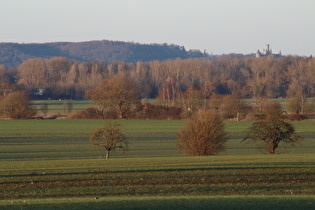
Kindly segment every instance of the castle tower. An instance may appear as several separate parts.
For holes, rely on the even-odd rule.
[[[270,46],[269,44],[265,44],[265,47],[262,52],[259,51],[259,49],[255,55],[257,59],[258,58],[268,56],[280,57],[282,56],[281,54],[281,50],[279,54],[273,54],[271,48],[270,50]]]

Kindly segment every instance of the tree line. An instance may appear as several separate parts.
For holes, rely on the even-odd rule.
[[[179,150],[183,155],[194,156],[216,155],[225,149],[225,145],[228,140],[227,132],[225,130],[224,122],[219,114],[213,110],[211,111],[199,111],[195,113],[188,119],[183,127],[177,132],[177,146]],[[294,126],[291,123],[287,122],[287,117],[283,111],[279,103],[275,102],[268,102],[262,108],[261,119],[258,119],[244,132],[245,136],[242,142],[255,142],[264,151],[266,151],[271,154],[275,154],[276,150],[280,145],[280,143],[286,143],[292,146],[303,142],[304,138],[296,134]],[[90,139],[90,142],[96,150],[106,150],[106,159],[108,159],[111,152],[117,150],[128,151],[128,141],[122,130],[121,124],[117,123],[107,123],[105,126],[94,131]]]
[[[287,57],[278,58],[270,57],[255,59],[257,58],[230,58],[202,59],[198,58],[185,60],[179,59],[163,61],[155,61],[131,63],[117,62],[110,63],[98,62],[80,62],[62,57],[53,57],[55,58],[45,59],[38,58],[26,60],[16,68],[8,69],[0,68],[0,81],[2,89],[7,89],[6,85],[14,85],[19,87],[19,89],[27,90],[35,97],[34,93],[41,91],[46,97],[58,99],[67,99],[84,98],[87,91],[96,87],[102,81],[118,75],[125,77],[135,82],[141,91],[139,95],[143,98],[155,98],[159,96],[165,98],[169,106],[173,105],[176,98],[183,97],[183,93],[195,90],[200,91],[203,96],[207,98],[214,95],[226,95],[228,94],[237,95],[241,98],[266,98],[293,97],[297,96],[305,98],[314,96],[315,92],[315,58]]]

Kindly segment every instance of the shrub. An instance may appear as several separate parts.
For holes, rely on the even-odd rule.
[[[3,100],[3,107],[5,116],[14,119],[28,119],[33,117],[36,113],[31,107],[31,103],[28,96],[25,92],[18,91],[8,94]]]
[[[217,113],[211,112],[197,112],[192,118],[188,120],[184,126],[177,135],[178,143],[177,145],[180,151],[185,155],[197,156],[214,155],[223,150],[225,144],[227,140],[226,134],[224,127],[223,121]]]

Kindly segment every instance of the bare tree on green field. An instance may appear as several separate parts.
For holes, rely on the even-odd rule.
[[[126,138],[122,131],[121,125],[117,123],[108,123],[103,127],[96,130],[95,130],[90,139],[90,142],[96,150],[105,150],[106,152],[105,158],[109,160],[110,154],[110,152],[117,150],[127,151],[128,149],[128,143]]]
[[[43,103],[40,108],[42,112],[43,112],[45,117],[46,117],[46,116],[48,112],[48,104],[47,103]]]
[[[69,102],[67,102],[63,104],[64,113],[66,113],[67,111],[68,114],[71,113],[71,112],[73,108],[73,104],[72,103],[68,101]]]

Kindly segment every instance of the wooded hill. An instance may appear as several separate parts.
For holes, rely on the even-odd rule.
[[[207,57],[208,55],[198,50],[191,50],[187,51],[183,46],[163,44],[142,44],[130,42],[113,41],[104,40],[100,41],[76,42],[64,42],[46,43],[40,44],[36,43],[30,44],[6,43],[0,43],[0,64],[4,65],[8,68],[19,66],[24,61],[31,58],[40,58],[63,57],[70,59],[74,59],[78,61],[92,61],[115,62],[115,61],[130,62],[134,63],[138,61],[142,61],[144,62],[154,60],[160,60],[160,61],[169,59],[182,58],[180,59]]]

